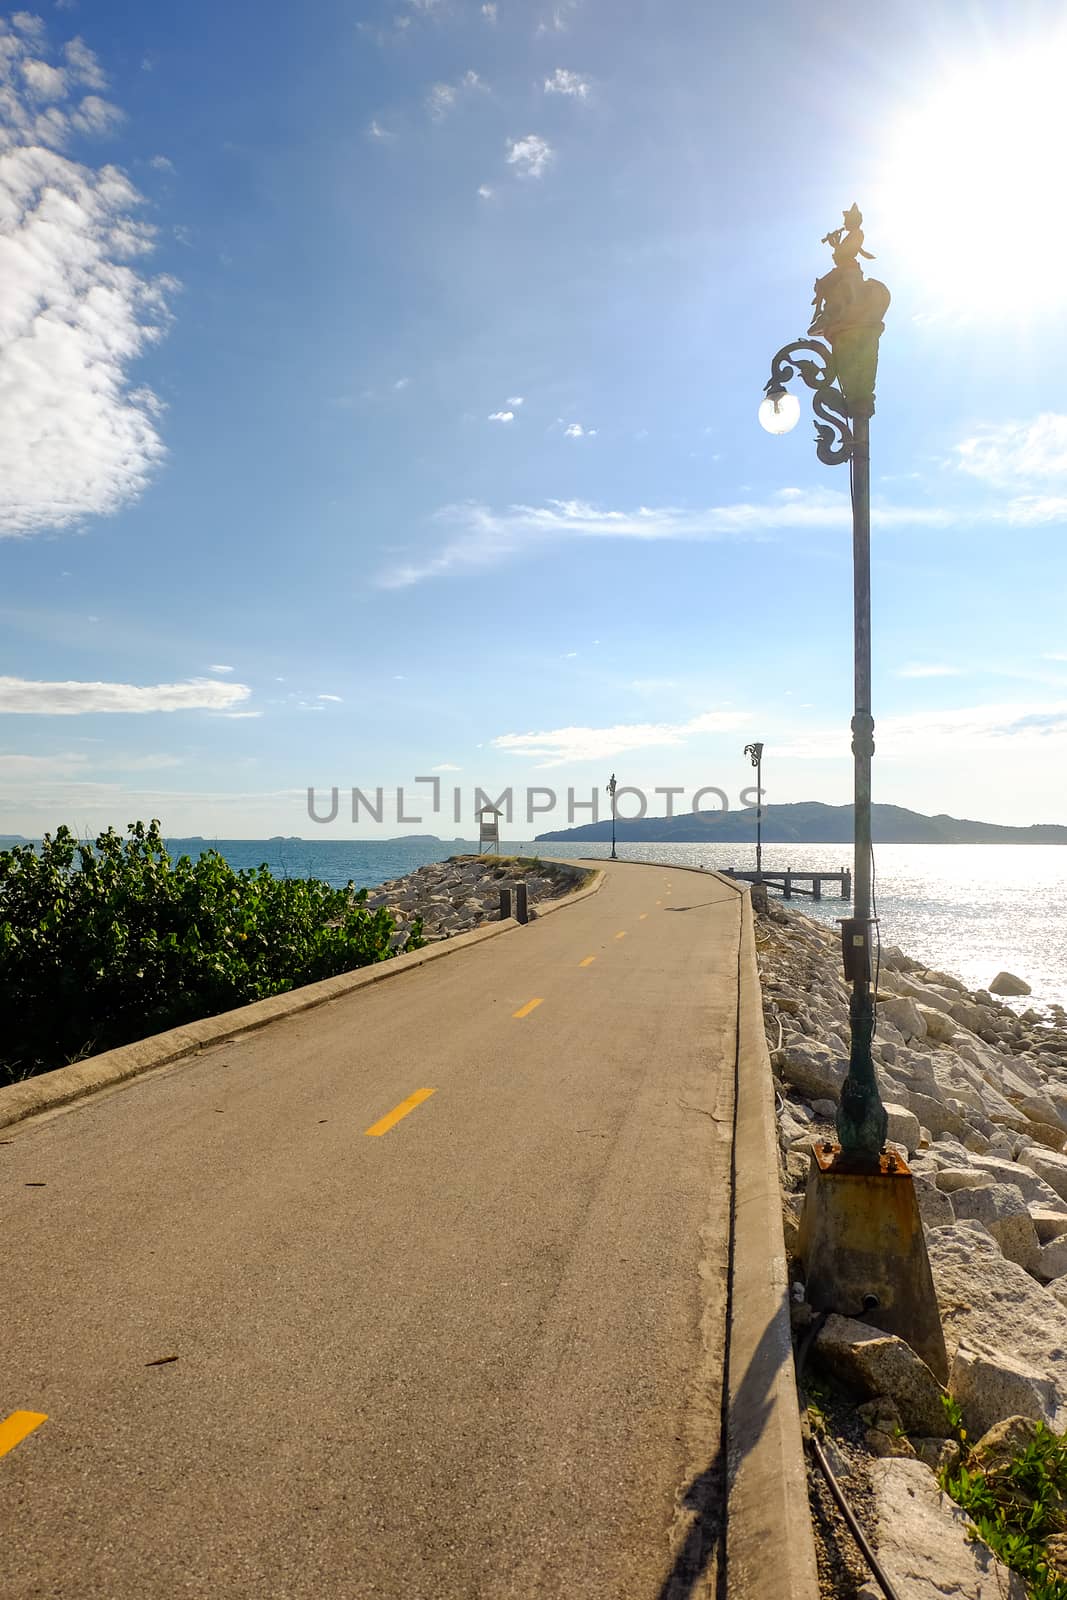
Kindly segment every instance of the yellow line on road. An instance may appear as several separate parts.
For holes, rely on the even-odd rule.
[[[592,964],[596,960],[596,956],[590,955],[578,962],[580,967],[586,967]]]
[[[514,1018],[519,1019],[523,1018],[530,1014],[533,1010],[543,1002],[543,997],[539,997],[531,1000],[513,1014]]]
[[[641,913],[639,916],[639,920],[646,920],[648,913]]]
[[[617,940],[625,938],[627,936],[626,931],[620,931],[614,936]]]
[[[366,1136],[382,1136],[436,1091],[431,1088],[423,1088],[413,1094],[365,1131]]]
[[[20,1410],[12,1413],[0,1424],[0,1456],[6,1454],[48,1419],[47,1415],[30,1411]]]

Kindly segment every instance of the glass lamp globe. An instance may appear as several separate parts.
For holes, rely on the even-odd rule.
[[[759,407],[758,415],[759,421],[763,428],[773,435],[782,435],[791,430],[798,422],[800,415],[800,403],[794,395],[783,389],[775,393],[768,394]]]

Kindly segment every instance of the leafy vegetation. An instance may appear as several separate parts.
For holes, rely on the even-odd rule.
[[[423,943],[421,922],[399,941],[389,912],[366,907],[366,890],[336,889],[314,879],[276,879],[265,866],[236,871],[215,851],[171,861],[157,821],[129,823],[126,838],[111,828],[88,845],[63,826],[41,843],[0,851],[0,1083],[13,1081],[174,1026],[382,960]]]
[[[1031,1600],[1067,1600],[1067,1581],[1050,1564],[1044,1541],[1067,1530],[1067,1441],[1038,1423],[1033,1439],[1014,1457],[985,1464],[973,1451],[956,1465],[944,1468],[938,1476],[942,1488],[968,1513],[979,1535],[996,1556],[1025,1579]],[[949,1419],[965,1440],[958,1415]]]

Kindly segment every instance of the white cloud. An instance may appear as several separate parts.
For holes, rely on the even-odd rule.
[[[118,167],[91,168],[59,153],[74,133],[110,132],[121,113],[93,94],[76,105],[50,104],[45,110],[21,82],[28,45],[0,22],[0,279],[5,285],[0,315],[0,535],[25,534],[69,525],[86,516],[110,514],[142,493],[165,451],[153,422],[162,407],[148,388],[131,386],[130,367],[162,334],[168,321],[167,294],[177,286],[169,278],[147,279],[131,265],[152,248],[154,231],[134,218],[141,197]],[[94,56],[80,40],[66,46],[66,75],[92,87],[105,81]]]
[[[745,725],[750,713],[738,711],[715,711],[701,714],[683,723],[619,724],[605,728],[567,727],[543,732],[503,734],[491,740],[493,748],[536,759],[539,768],[554,768],[573,762],[606,759],[628,751],[659,747],[679,747],[698,735],[733,731]]]
[[[1038,749],[1057,754],[1067,731],[1067,701],[1038,704],[993,703],[957,708],[911,711],[877,719],[875,736],[879,760],[913,760],[918,752],[931,751],[942,761],[951,753],[983,753],[993,760],[1002,760],[1007,753],[1023,749]],[[793,743],[770,744],[770,756],[810,759],[845,757],[849,750],[848,727],[818,730]]]
[[[251,691],[248,686],[237,683],[219,683],[209,679],[196,679],[178,683],[142,686],[119,683],[70,681],[52,682],[29,680],[6,676],[0,678],[0,714],[75,715],[94,713],[139,713],[190,710],[223,711],[249,698]]]
[[[376,582],[387,588],[405,587],[429,578],[485,570],[521,553],[578,538],[692,542],[731,538],[765,540],[781,529],[811,528],[847,531],[852,528],[849,496],[839,491],[821,490],[772,496],[764,502],[737,502],[696,509],[669,507],[641,507],[627,511],[609,510],[581,500],[550,500],[539,506],[513,505],[500,512],[474,501],[443,507],[432,520],[450,532],[438,551],[381,573]],[[947,527],[959,520],[955,513],[936,507],[877,507],[878,527]]]
[[[395,135],[383,127],[376,119],[372,119],[367,129],[367,137],[375,141],[382,142],[387,142],[393,140]]]
[[[28,91],[36,99],[44,101],[62,98],[67,93],[68,85],[67,75],[64,70],[34,58],[21,60],[20,69]]]
[[[317,697],[319,700],[340,703],[342,703],[342,697],[338,695],[330,693],[319,693]]]
[[[567,32],[569,14],[577,8],[578,0],[562,0],[552,10],[547,17],[540,22],[536,31],[538,36],[554,33]]]
[[[1010,422],[985,426],[957,446],[958,465],[964,471],[994,485],[1013,487],[1022,482],[1067,477],[1067,415],[1045,412],[1028,422]]]
[[[585,437],[596,437],[598,430],[594,429],[585,429],[579,422],[574,422],[564,428],[564,437],[578,439]]]
[[[394,382],[393,387],[395,391],[402,391],[408,387],[411,380],[407,377],[402,377]]]
[[[434,118],[440,120],[454,107],[458,97],[457,89],[453,86],[446,83],[437,83],[432,87],[427,96],[427,109]]]
[[[173,173],[175,169],[173,162],[164,155],[156,155],[150,159],[149,165],[156,170],[168,173]]]
[[[524,396],[514,396],[507,399],[506,403],[509,407],[518,408],[522,406],[525,403]]]
[[[583,99],[589,97],[590,83],[575,72],[562,68],[557,68],[550,78],[544,79],[544,93],[549,94],[558,94]]]
[[[71,73],[81,83],[89,88],[100,89],[107,86],[107,81],[95,54],[81,37],[75,37],[64,45],[63,53]]]
[[[1067,662],[1067,653],[1061,652],[1047,652],[1043,654],[1043,659],[1058,662]]]
[[[498,6],[495,0],[487,0],[481,7],[481,14],[491,23],[495,23],[498,15]]]
[[[507,424],[514,420],[514,413],[509,410],[507,411],[499,411],[489,415],[488,420]]]
[[[538,178],[542,176],[554,153],[548,143],[538,135],[530,134],[518,140],[508,139],[507,163],[516,167],[518,176],[524,178],[529,177]]]
[[[231,665],[219,664],[212,664],[208,669],[210,672],[218,674],[227,674],[233,672],[235,668]]]
[[[493,197],[494,190],[488,185],[484,184],[479,186],[477,193],[482,199],[487,200]]]
[[[430,771],[436,772],[449,773],[462,771],[461,767],[455,764],[446,762],[433,766]]]
[[[486,88],[477,71],[467,70],[455,85],[443,82],[434,84],[428,94],[426,102],[430,115],[436,120],[441,120],[455,108],[461,94]]]
[[[947,665],[937,664],[925,664],[917,663],[898,668],[895,675],[900,678],[909,679],[927,679],[962,676],[962,668]]]

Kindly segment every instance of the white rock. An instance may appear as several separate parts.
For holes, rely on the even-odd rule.
[[[1054,1384],[1056,1416],[1048,1418],[1062,1427],[1067,1421],[1067,1310],[1054,1295],[1037,1284],[1021,1267],[1003,1257],[995,1240],[979,1222],[965,1221],[932,1230],[926,1239],[950,1361],[961,1341],[970,1349],[996,1352],[1022,1368],[1040,1374]]]
[[[906,1040],[926,1038],[926,1026],[914,1001],[906,997],[894,997],[880,1002],[878,1009],[879,1015],[886,1018],[900,1033]]]
[[[961,1167],[947,1167],[939,1170],[935,1180],[937,1187],[947,1193],[953,1193],[958,1190],[976,1188],[985,1185],[991,1185],[996,1181],[989,1173]]]
[[[1053,1295],[1062,1306],[1067,1310],[1067,1276],[1052,1281],[1046,1286],[1049,1293]]]
[[[950,1391],[962,1408],[970,1436],[977,1437],[1008,1417],[1018,1415],[1052,1424],[1056,1413],[1058,1396],[1055,1383],[1039,1370],[997,1351],[980,1351],[961,1344],[953,1359],[949,1380]]]
[[[1054,1209],[1060,1204],[1061,1198],[1053,1188],[1038,1175],[1028,1163],[1005,1160],[990,1153],[984,1156],[975,1154],[969,1155],[970,1164],[977,1170],[989,1172],[997,1181],[1016,1185],[1029,1202],[1042,1203]],[[1036,1146],[1032,1148],[1049,1156],[1052,1152],[1042,1151],[1042,1147]],[[1022,1154],[1031,1154],[1028,1149]]]
[[[994,1184],[960,1188],[954,1193],[952,1203],[957,1220],[976,1220],[981,1222],[998,1243],[1005,1257],[1033,1273],[1038,1263],[1040,1247],[1035,1227],[1023,1195],[1016,1185]],[[1058,1276],[1057,1272],[1048,1272],[1045,1276]],[[1067,1272],[1067,1255],[1062,1271]]]
[[[809,1039],[799,1040],[794,1036],[775,1055],[776,1064],[782,1077],[802,1094],[811,1099],[832,1099],[836,1103],[847,1072],[848,1063],[825,1046]]]
[[[1057,1237],[1049,1242],[1041,1245],[1036,1262],[1030,1269],[1043,1283],[1067,1276],[1067,1237]]]
[[[1019,1157],[1019,1162],[1028,1168],[1047,1183],[1062,1199],[1067,1199],[1067,1156],[1035,1144],[1024,1150]]]
[[[888,1397],[898,1406],[905,1429],[931,1436],[945,1436],[948,1431],[941,1397],[945,1392],[925,1363],[903,1340],[863,1322],[834,1314],[829,1316],[816,1341],[814,1353],[819,1365],[838,1378],[859,1388],[872,1397]]]
[[[920,1129],[919,1120],[912,1111],[903,1106],[886,1101],[884,1105],[888,1120],[887,1139],[904,1146],[909,1156],[918,1149]]]
[[[876,1524],[875,1541],[878,1559],[900,1600],[1026,1600],[1026,1589],[1021,1579],[998,1561],[985,1544],[974,1536],[974,1528],[961,1508],[939,1490],[936,1479],[924,1462],[916,1460],[883,1459],[870,1462],[870,1477]],[[862,1600],[885,1600],[873,1576],[858,1592]]]
[[[1045,1245],[1067,1233],[1067,1211],[1062,1211],[1031,1204],[1029,1210],[1040,1242]]]
[[[926,1229],[949,1226],[955,1222],[955,1216],[952,1200],[948,1194],[941,1191],[934,1183],[923,1177],[917,1175],[914,1179],[916,1196],[922,1221]]]

